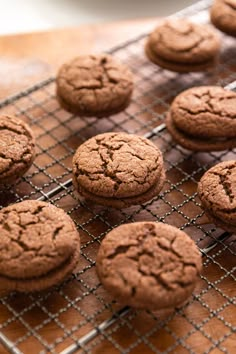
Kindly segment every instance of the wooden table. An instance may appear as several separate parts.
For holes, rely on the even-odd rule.
[[[0,100],[16,92],[56,73],[59,66],[66,61],[76,55],[104,51],[108,49],[142,33],[150,31],[157,22],[156,18],[151,20],[133,21],[126,21],[117,23],[83,26],[76,28],[60,29],[51,31],[30,33],[17,35],[0,36],[0,75],[1,79],[0,90]]]
[[[11,95],[43,79],[55,74],[59,66],[68,59],[80,54],[103,51],[107,49],[139,34],[150,31],[155,25],[157,21],[155,18],[145,20],[131,21],[107,24],[84,26],[78,28],[62,29],[44,32],[5,36],[0,37],[0,49],[1,53],[0,62],[0,99],[2,100]],[[199,333],[195,332],[187,341],[189,346],[195,353],[200,354],[206,351],[210,346],[205,337],[201,335],[201,330]],[[205,330],[211,335],[216,334],[219,338],[222,334],[227,332],[227,327],[218,319],[212,314],[213,319]],[[169,342],[173,342],[173,339],[165,331],[159,331],[152,340],[152,344],[158,343],[159,350],[164,349]],[[192,319],[197,323],[202,320],[205,316],[209,316],[209,309],[199,305],[199,310],[197,310]],[[102,345],[94,352],[99,353],[117,353],[118,351],[107,342]],[[184,324],[183,320],[176,318],[175,326],[179,337],[183,336],[185,326],[190,326],[190,324]],[[236,339],[231,335],[225,346],[229,353],[235,353],[236,343]],[[206,303],[212,308],[217,309],[217,298],[214,293],[210,291]],[[128,337],[134,334],[123,331],[117,338],[123,345],[128,341]],[[211,274],[212,279],[217,279],[217,267],[209,265],[207,274]],[[232,297],[235,292],[232,282],[226,280],[224,287],[229,287]],[[170,353],[189,353],[188,349],[181,347],[177,348]],[[136,349],[135,353],[144,353],[147,348],[142,343]],[[227,319],[235,322],[235,311],[227,314]],[[223,351],[217,347],[211,349],[210,354],[219,354]],[[29,339],[28,350],[33,353],[33,344]],[[5,349],[0,345],[0,353],[6,353]],[[225,267],[227,267],[227,256],[224,260]],[[53,337],[57,337],[57,333],[52,333]],[[0,311],[0,320],[3,315]]]

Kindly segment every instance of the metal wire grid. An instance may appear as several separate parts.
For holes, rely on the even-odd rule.
[[[67,113],[60,108],[54,96],[54,80],[50,79],[1,103],[2,111],[16,114],[31,124],[37,139],[37,155],[33,166],[17,185],[14,190],[10,188],[0,192],[1,207],[29,198],[45,200],[65,209],[75,222],[80,232],[82,242],[80,263],[74,274],[61,285],[41,294],[20,295],[13,293],[0,299],[1,324],[0,340],[10,353],[72,353],[78,350],[85,353],[105,352],[120,353],[231,353],[235,339],[235,268],[233,263],[235,254],[235,238],[210,224],[200,207],[196,192],[196,184],[202,174],[211,166],[223,160],[235,159],[236,154],[235,150],[218,153],[192,153],[176,145],[165,130],[164,117],[170,103],[177,93],[189,87],[204,84],[219,84],[223,86],[232,83],[230,88],[235,89],[236,69],[236,49],[234,40],[224,36],[224,48],[221,55],[221,61],[216,71],[203,74],[180,75],[161,70],[148,62],[143,54],[144,35],[112,50],[112,54],[127,63],[134,72],[136,80],[136,88],[133,100],[129,108],[120,114],[104,119],[77,117]],[[141,220],[157,220],[175,225],[185,230],[195,241],[202,251],[204,258],[204,270],[198,286],[189,302],[174,312],[157,313],[146,311],[134,311],[127,307],[123,309],[107,294],[98,281],[94,268],[97,251],[101,240],[108,231],[119,224]],[[122,131],[144,135],[160,147],[164,155],[167,174],[167,180],[160,197],[148,203],[119,211],[84,203],[79,203],[74,195],[71,180],[71,159],[76,148],[88,138],[98,133],[111,130]],[[180,13],[204,18],[209,2],[202,1],[186,12]]]

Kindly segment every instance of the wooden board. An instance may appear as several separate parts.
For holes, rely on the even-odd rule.
[[[58,68],[61,64],[74,56],[89,53],[95,53],[104,51],[128,39],[149,31],[156,25],[157,19],[151,20],[136,21],[106,24],[85,26],[78,28],[60,29],[51,31],[5,36],[0,36],[0,48],[1,52],[0,63],[0,100],[31,85],[36,82],[55,74]]]

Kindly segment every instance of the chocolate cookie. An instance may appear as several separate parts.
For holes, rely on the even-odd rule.
[[[80,146],[74,155],[73,162],[74,187],[82,196],[95,202],[96,203],[117,208],[123,208],[135,204],[140,204],[149,200],[158,195],[163,186],[165,177],[162,154],[158,148],[151,142],[147,139],[134,135],[123,133],[104,133],[91,138]]]
[[[236,37],[236,0],[215,0],[211,8],[210,13],[212,23],[220,30],[232,36]]]
[[[70,217],[62,210],[50,204],[43,202],[31,200],[27,200],[2,209],[0,212],[0,289],[7,291],[15,291],[26,292],[43,290],[61,282],[76,266],[79,256],[80,238],[75,226]]]
[[[28,125],[19,119],[15,117],[5,116],[1,116],[0,119],[0,185],[5,184],[12,184],[27,171],[33,162],[35,155],[35,141],[31,130]]]
[[[145,47],[146,53],[149,59],[154,63],[166,69],[178,72],[182,72],[201,71],[213,66],[217,61],[220,45],[219,38],[213,29],[206,25],[200,25],[189,21],[185,19],[171,19],[165,21],[150,34]]]
[[[227,231],[236,233],[236,160],[232,161],[226,161],[218,164],[209,169],[202,177],[198,185],[198,194],[202,204],[202,206],[210,220],[216,225],[222,228]]]
[[[129,105],[133,88],[133,82],[132,75],[127,67],[119,63],[109,55],[104,54],[102,55],[94,55],[80,56],[69,62],[63,65],[59,71],[56,82],[57,86],[57,96],[63,108],[73,113],[88,116],[95,116],[100,117],[107,116],[122,111]]]
[[[138,222],[130,224],[122,225],[114,229],[108,233],[102,243],[97,255],[96,266],[98,277],[105,288],[119,301],[125,304],[133,307],[154,310],[158,310],[166,308],[172,308],[181,304],[190,296],[196,284],[201,268],[201,256],[195,244],[186,233],[172,226],[160,223],[150,222]]]
[[[219,151],[236,147],[236,92],[226,90],[220,87],[212,86],[204,86],[202,87],[194,87],[183,92],[176,97],[172,103],[166,121],[166,125],[169,132],[177,143],[190,150],[199,151]]]

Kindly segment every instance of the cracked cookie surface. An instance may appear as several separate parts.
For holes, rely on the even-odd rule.
[[[176,97],[172,103],[166,120],[167,128],[175,140],[180,144],[188,149],[199,151],[206,151],[221,150],[236,147],[236,92],[226,90],[220,87],[212,86],[203,86],[189,89],[183,92]]]
[[[172,226],[160,223],[148,222],[137,222],[135,223],[122,225],[112,230],[103,240],[99,250],[96,262],[96,267],[99,278],[104,287],[119,301],[128,305],[139,308],[156,310],[166,308],[172,308],[184,302],[191,294],[196,284],[202,265],[201,256],[194,242],[182,231]]]
[[[115,60],[109,55],[90,55],[77,57],[70,62],[63,65],[59,71],[57,77],[57,96],[61,104],[65,109],[77,114],[88,116],[107,116],[121,111],[127,107],[130,101],[133,89],[133,79],[130,70],[124,65]]]
[[[41,290],[56,284],[64,279],[74,268],[77,263],[79,256],[79,250],[80,242],[79,235],[73,222],[67,214],[62,210],[48,203],[31,200],[27,200],[2,209],[0,213],[0,271],[1,287],[10,290],[28,291]]]
[[[211,20],[214,25],[220,30],[232,36],[236,37],[236,0],[215,0],[211,8],[210,13]]]
[[[163,185],[165,176],[164,174],[162,153],[154,144],[147,139],[134,135],[123,133],[104,133],[96,136],[83,143],[77,150],[73,158],[73,165],[74,185],[76,190],[89,199],[97,201],[102,204],[114,206],[120,204],[129,205],[136,203],[136,197],[140,197],[138,203],[146,201],[146,198],[150,199],[159,192]]]
[[[11,116],[1,116],[0,119],[0,184],[12,184],[27,171],[33,162],[35,155],[35,142],[34,138],[33,133],[27,124],[15,117]]]
[[[220,46],[220,42],[218,36],[213,29],[206,25],[199,25],[184,19],[176,20],[167,20],[159,26],[150,34],[145,47],[146,53],[149,59],[156,64],[170,70],[183,72],[203,70],[214,65],[218,56]]]
[[[202,177],[198,184],[198,194],[202,204],[202,206],[208,216],[214,223],[227,231],[232,232],[236,232],[236,161],[234,160],[232,161],[226,161],[218,164],[209,169]]]

